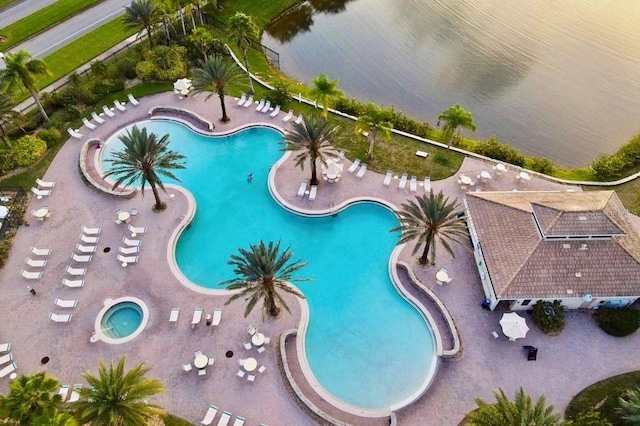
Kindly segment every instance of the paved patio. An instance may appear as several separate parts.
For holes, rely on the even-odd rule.
[[[196,292],[183,286],[169,269],[166,249],[171,234],[187,210],[187,199],[179,189],[169,188],[174,198],[162,194],[169,207],[161,214],[152,213],[153,195],[124,200],[102,194],[84,183],[78,172],[78,157],[82,143],[91,136],[104,140],[122,126],[145,118],[151,106],[170,105],[192,110],[216,123],[216,132],[230,131],[246,123],[262,122],[281,126],[284,113],[274,119],[250,109],[235,107],[230,97],[227,105],[231,123],[219,123],[220,109],[216,96],[203,103],[203,95],[178,100],[172,93],[166,93],[141,99],[140,105],[121,112],[93,131],[81,127],[84,139],[70,139],[61,150],[44,177],[57,182],[52,195],[41,200],[32,199],[27,212],[48,204],[53,215],[41,223],[27,213],[29,225],[19,229],[8,264],[0,271],[0,282],[6,283],[0,296],[2,329],[0,340],[12,342],[12,352],[20,373],[28,374],[43,370],[56,375],[63,384],[82,383],[81,372],[89,370],[96,374],[98,361],[128,356],[128,365],[145,361],[153,368],[150,375],[162,379],[169,391],[156,399],[168,411],[192,422],[200,422],[210,404],[246,418],[246,424],[299,425],[315,423],[292,399],[278,369],[274,344],[256,359],[268,368],[253,384],[235,377],[239,358],[250,356],[241,346],[247,339],[246,326],[252,323],[273,338],[286,329],[295,328],[300,317],[300,305],[289,298],[292,315],[284,314],[280,320],[263,322],[257,309],[247,320],[242,317],[244,306],[240,303],[223,306],[227,296]],[[502,312],[488,312],[480,308],[483,295],[470,250],[456,246],[456,259],[450,259],[442,250],[435,268],[414,267],[414,273],[444,301],[460,330],[464,352],[459,360],[441,361],[433,384],[419,401],[397,413],[400,425],[456,425],[474,406],[474,397],[492,400],[492,391],[500,386],[511,396],[520,385],[532,396],[543,395],[561,411],[576,392],[599,379],[639,368],[633,353],[640,349],[638,336],[618,340],[603,333],[586,312],[572,312],[562,335],[548,338],[532,326],[527,338],[513,343],[504,338],[494,340],[490,332],[500,330],[498,322]],[[346,172],[337,184],[321,183],[315,202],[295,196],[300,181],[308,177],[309,171],[296,169],[288,158],[279,165],[274,178],[276,189],[284,201],[296,209],[331,210],[353,197],[375,197],[398,206],[415,195],[408,190],[399,190],[395,179],[388,188],[382,185],[383,176],[369,171],[360,179]],[[142,298],[150,308],[150,321],[145,331],[130,343],[119,345],[89,342],[103,300],[127,295]],[[61,285],[65,267],[72,264],[70,258],[78,241],[81,225],[103,227],[98,250],[88,267],[85,288],[72,290]],[[131,223],[150,229],[143,239],[139,263],[122,268],[115,258],[120,239],[128,234],[124,226],[114,224],[115,210],[137,207],[140,213]],[[551,182],[535,178],[529,183],[518,183],[512,170],[502,176],[496,176],[483,186],[484,190],[522,190],[567,189]],[[40,281],[30,282],[18,276],[32,245],[54,249]],[[193,331],[189,325],[194,307],[225,309],[219,328],[202,325]],[[182,371],[181,364],[192,361],[195,348],[215,357],[215,365],[204,378]],[[49,312],[62,312],[52,306],[55,298],[78,299],[70,325],[53,324],[47,317]],[[461,199],[463,192],[454,177],[432,183],[433,190]],[[492,171],[491,164],[466,158],[461,170],[474,178],[483,168]],[[454,281],[442,287],[435,286],[435,271],[446,264]],[[522,345],[538,346],[538,361],[528,363]],[[170,307],[182,308],[177,327],[168,323]],[[409,247],[402,252],[399,259],[414,265]],[[28,293],[26,285],[32,285],[38,292],[35,297]],[[40,359],[48,355],[50,362],[41,366]],[[229,350],[235,351],[231,359],[223,355]],[[108,254],[102,251],[106,246],[113,248]]]

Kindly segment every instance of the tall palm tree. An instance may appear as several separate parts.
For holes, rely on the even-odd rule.
[[[621,418],[627,424],[632,425],[636,425],[640,424],[640,387],[627,390],[618,400],[619,407],[617,411]]]
[[[417,240],[412,252],[413,256],[424,243],[424,248],[419,262],[424,265],[435,260],[437,243],[441,244],[451,255],[455,257],[451,244],[452,242],[463,244],[464,239],[468,234],[463,218],[457,216],[458,203],[454,200],[450,202],[441,191],[436,195],[430,193],[429,195],[417,196],[415,201],[410,201],[402,205],[402,209],[399,213],[400,225],[392,229],[391,232],[403,231],[398,244],[405,243],[412,240]]]
[[[453,139],[455,131],[458,130],[458,135],[461,127],[473,131],[477,130],[473,120],[473,115],[467,111],[458,103],[444,111],[438,118],[439,121],[444,121],[445,123],[443,127],[443,135],[448,138],[447,148],[450,149]]]
[[[153,26],[159,22],[160,16],[160,12],[154,0],[132,0],[131,4],[125,7],[125,13],[122,18],[127,28],[141,29],[140,34],[142,30],[146,30],[150,46],[153,47],[152,34]]]
[[[316,163],[318,159],[324,164],[326,164],[326,156],[331,155],[337,155],[337,150],[330,144],[342,138],[339,133],[340,127],[329,122],[326,118],[315,115],[311,115],[298,123],[294,122],[292,130],[286,130],[284,138],[285,146],[283,150],[290,151],[300,151],[296,157],[296,166],[300,167],[304,171],[304,164],[308,159],[311,170],[311,176],[310,185],[317,185],[318,181],[316,169]]]
[[[137,183],[141,184],[141,191],[143,195],[146,184],[150,184],[155,200],[154,210],[161,211],[166,207],[159,197],[157,187],[164,188],[160,175],[179,181],[171,170],[185,168],[183,160],[187,157],[181,154],[168,150],[169,134],[166,134],[159,139],[155,133],[148,133],[146,128],[141,129],[134,125],[132,129],[118,137],[124,145],[123,150],[113,153],[106,161],[114,166],[104,177],[114,176],[116,180],[113,186],[113,190],[124,183],[126,186]]]
[[[379,107],[373,104],[369,104],[365,106],[365,112],[357,118],[355,125],[355,131],[358,133],[368,132],[367,137],[369,144],[368,156],[370,160],[374,159],[373,149],[378,132],[380,133],[385,141],[390,139],[393,123],[387,119],[387,114]]]
[[[207,59],[207,52],[209,48],[213,43],[214,39],[213,35],[209,29],[203,27],[195,28],[192,33],[188,38],[200,51],[203,55],[205,60]]]
[[[8,148],[10,148],[11,144],[8,138],[5,126],[11,123],[17,123],[19,119],[22,114],[17,111],[13,110],[13,97],[9,94],[0,94],[0,137],[5,143]]]
[[[289,312],[291,311],[278,291],[283,291],[304,299],[302,294],[289,285],[289,282],[297,282],[310,281],[309,279],[293,277],[294,273],[308,264],[301,261],[290,261],[293,254],[288,246],[284,251],[280,252],[280,241],[274,244],[271,240],[267,246],[261,239],[258,245],[251,245],[249,250],[238,248],[239,255],[232,254],[228,263],[234,267],[235,278],[221,282],[220,285],[227,286],[227,290],[241,290],[229,298],[225,304],[228,304],[239,298],[243,298],[247,301],[244,316],[248,316],[258,302],[262,299],[263,307],[263,312],[273,318],[278,317],[283,307]]]
[[[27,88],[37,105],[43,118],[48,121],[49,118],[42,105],[39,99],[39,94],[36,82],[36,76],[41,75],[49,75],[50,73],[44,61],[34,58],[24,49],[14,53],[7,53],[5,56],[5,69],[0,70],[0,79],[6,86],[7,91],[11,92],[17,89],[20,83]]]
[[[249,93],[251,95],[255,94],[250,71],[248,57],[248,49],[251,45],[252,40],[258,36],[258,28],[253,21],[251,17],[241,12],[238,12],[228,20],[228,31],[237,46],[242,50],[243,62],[248,79]]]
[[[62,404],[61,396],[56,392],[60,385],[59,381],[53,376],[41,372],[28,376],[21,376],[12,382],[9,386],[9,393],[5,396],[0,396],[0,418],[9,418],[17,421],[21,424],[28,425],[34,424],[36,419],[52,418],[56,415]]]
[[[193,87],[195,94],[206,91],[211,92],[204,100],[208,100],[216,92],[220,101],[222,112],[222,122],[227,122],[231,119],[227,116],[225,102],[225,89],[230,85],[237,83],[241,75],[238,67],[233,61],[225,60],[217,54],[216,56],[208,56],[205,61],[199,60],[200,67],[192,69],[193,81]]]
[[[157,0],[158,14],[158,22],[161,22],[164,28],[166,37],[168,41],[171,40],[171,30],[176,31],[174,25],[176,10],[177,6],[173,0]]]
[[[328,108],[333,104],[334,100],[344,96],[343,92],[337,88],[338,80],[330,80],[326,74],[321,74],[314,78],[313,81],[314,86],[311,91],[310,94],[316,101],[321,103],[323,107],[323,115],[326,119],[328,116]]]
[[[122,357],[115,366],[113,362],[107,367],[103,362],[99,362],[97,378],[88,371],[82,374],[91,387],[80,389],[80,400],[73,404],[73,408],[82,424],[89,423],[94,426],[107,425],[145,426],[151,417],[164,413],[162,408],[156,404],[148,403],[147,399],[166,390],[162,383],[159,379],[146,379],[146,374],[151,370],[144,363],[140,364],[125,372],[125,357]]]
[[[521,387],[516,393],[514,402],[509,400],[501,389],[494,393],[497,403],[490,404],[478,398],[475,401],[478,406],[476,410],[468,414],[466,424],[470,426],[495,426],[514,425],[537,426],[559,426],[565,423],[561,420],[561,415],[553,412],[553,406],[546,406],[544,396],[540,397],[534,406],[532,404],[531,397],[525,394]]]

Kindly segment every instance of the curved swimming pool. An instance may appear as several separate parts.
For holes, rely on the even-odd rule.
[[[184,275],[196,284],[209,288],[219,288],[218,282],[233,277],[232,267],[226,264],[231,254],[260,240],[282,240],[283,246],[291,245],[295,258],[310,263],[297,275],[312,278],[313,282],[297,284],[308,300],[310,315],[305,341],[307,361],[315,377],[325,390],[349,405],[371,409],[385,409],[408,398],[424,385],[435,367],[435,349],[432,333],[422,315],[398,294],[388,275],[388,260],[399,236],[388,231],[398,223],[395,215],[384,207],[369,203],[354,205],[334,217],[311,218],[295,215],[281,208],[272,198],[267,187],[268,170],[281,156],[281,134],[271,129],[256,126],[225,137],[209,137],[196,134],[181,124],[154,120],[137,124],[159,135],[170,134],[170,148],[187,156],[186,170],[178,170],[176,174],[195,197],[199,209],[190,228],[183,232],[176,247],[176,261]],[[121,145],[115,135],[102,149],[103,168],[110,168],[103,161]],[[253,172],[254,180],[248,184],[246,176]],[[207,257],[192,255],[207,252]]]

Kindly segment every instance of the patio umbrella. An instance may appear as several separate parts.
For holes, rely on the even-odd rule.
[[[343,170],[343,165],[335,162],[333,161],[329,161],[327,162],[326,171],[326,175],[329,181],[334,181],[340,177]]]
[[[192,85],[191,79],[183,78],[175,81],[173,85],[175,93],[181,92],[186,90],[187,92],[191,89]]]
[[[503,332],[510,340],[514,341],[519,338],[525,338],[529,328],[526,324],[526,320],[514,312],[503,314],[500,323]]]
[[[5,219],[8,214],[8,208],[5,206],[0,206],[0,219]]]

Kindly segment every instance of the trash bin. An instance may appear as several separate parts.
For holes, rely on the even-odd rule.
[[[211,326],[212,324],[212,315],[210,314],[206,314],[206,324],[207,326]]]
[[[490,303],[491,303],[489,299],[484,299],[482,303],[482,308],[486,310],[489,310],[490,308]]]

